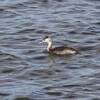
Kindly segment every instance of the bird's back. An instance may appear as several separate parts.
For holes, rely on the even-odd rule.
[[[72,48],[66,47],[57,47],[53,49],[49,52],[59,55],[67,55],[74,54],[78,53],[78,51]]]

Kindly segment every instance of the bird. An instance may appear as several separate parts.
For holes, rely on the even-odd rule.
[[[48,42],[47,52],[52,53],[50,54],[62,55],[60,56],[65,55],[69,55],[78,54],[78,51],[76,49],[68,47],[63,46],[52,48],[53,41],[52,40],[49,36],[45,36],[41,42],[40,43],[46,42],[47,44]]]

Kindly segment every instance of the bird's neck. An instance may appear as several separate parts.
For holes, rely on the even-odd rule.
[[[52,48],[52,42],[49,42],[48,45],[47,50],[49,53]]]

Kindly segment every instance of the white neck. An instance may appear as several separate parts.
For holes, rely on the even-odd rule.
[[[52,42],[49,42],[48,44],[47,51],[50,51],[52,48]]]

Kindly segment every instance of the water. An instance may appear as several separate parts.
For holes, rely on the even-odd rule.
[[[40,0],[1,0],[0,3],[0,100],[100,100],[100,1],[98,0]],[[54,46],[67,46],[75,48],[79,50],[80,54],[72,56],[66,56],[62,57],[51,55],[45,52],[47,44],[39,44],[40,40],[46,35],[50,36],[54,41]]]

